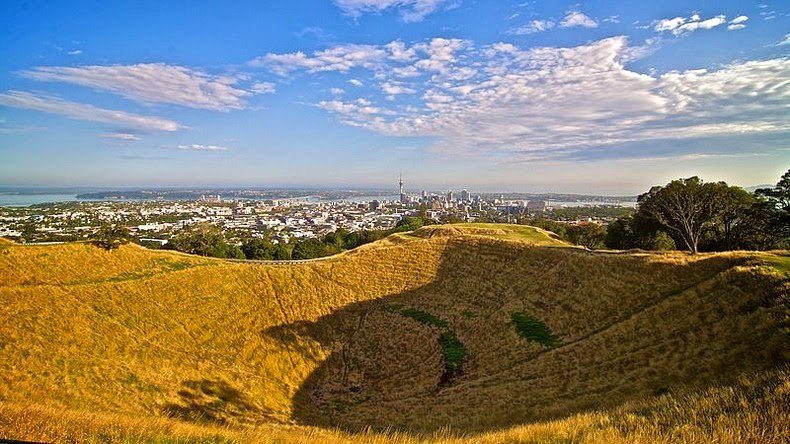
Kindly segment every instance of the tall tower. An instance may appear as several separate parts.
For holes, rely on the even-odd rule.
[[[399,175],[399,200],[401,204],[406,204],[408,199],[406,195],[403,190],[403,188],[402,171]]]

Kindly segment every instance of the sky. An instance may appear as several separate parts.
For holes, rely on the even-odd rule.
[[[200,2],[196,1],[75,2],[10,0],[0,3],[0,186],[268,186],[362,188],[395,187],[401,171],[408,190],[462,188],[480,191],[562,192],[605,194],[641,193],[651,186],[689,175],[746,186],[775,183],[790,166],[790,3],[775,1],[619,1],[349,0]]]

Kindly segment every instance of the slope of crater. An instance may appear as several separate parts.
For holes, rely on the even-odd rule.
[[[0,316],[11,321],[0,324],[0,400],[12,404],[36,403],[40,407],[152,417],[171,417],[192,422],[245,425],[279,422],[356,430],[367,426],[425,432],[448,426],[463,432],[484,431],[618,405],[678,390],[732,383],[740,374],[770,370],[787,362],[788,281],[780,269],[790,262],[786,255],[761,253],[689,254],[598,253],[570,247],[532,226],[465,225],[430,227],[397,236],[321,261],[287,265],[241,263],[147,250],[131,245],[110,252],[85,244],[38,246],[0,245]]]

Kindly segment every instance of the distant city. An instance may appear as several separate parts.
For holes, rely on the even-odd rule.
[[[55,190],[21,190],[0,192],[0,236],[27,242],[56,242],[86,239],[104,223],[125,225],[141,243],[162,246],[179,232],[196,224],[207,223],[220,227],[230,237],[241,232],[254,236],[266,236],[277,242],[288,242],[292,239],[320,237],[340,229],[350,231],[391,229],[405,216],[420,216],[439,222],[458,222],[491,221],[514,222],[521,217],[538,215],[575,223],[606,223],[635,206],[636,198],[629,196],[618,197],[565,194],[495,193],[474,194],[465,189],[458,191],[409,193],[401,175],[394,190],[246,189],[145,189],[113,191],[91,191],[60,193]],[[566,215],[562,209],[586,208]]]

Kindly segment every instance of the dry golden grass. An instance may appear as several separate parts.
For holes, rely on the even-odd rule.
[[[0,429],[5,437],[68,443],[100,442],[105,443],[231,443],[261,443],[310,444],[326,442],[354,444],[456,444],[471,442],[483,444],[506,443],[626,443],[643,444],[680,443],[763,444],[784,443],[790,434],[790,375],[783,369],[742,377],[731,385],[630,403],[610,411],[578,414],[560,420],[541,422],[480,434],[457,435],[441,431],[417,436],[395,432],[378,433],[369,431],[354,434],[312,427],[269,424],[256,427],[240,428],[188,423],[166,418],[134,417],[118,414],[66,411],[31,404],[0,404]]]
[[[471,436],[475,442],[657,442],[703,442],[718,436],[724,442],[737,442],[737,432],[749,439],[787,425],[787,373],[772,371],[788,361],[786,255],[765,253],[687,254],[600,254],[566,247],[546,233],[530,227],[463,225],[400,234],[323,261],[290,265],[247,264],[144,249],[131,245],[110,252],[85,244],[38,246],[0,245],[0,316],[8,321],[0,325],[0,435],[72,442],[93,441],[416,442],[444,428],[435,442],[455,442]],[[443,383],[441,330],[391,310],[396,306],[416,309],[441,319],[462,343],[467,355],[462,375]],[[526,312],[548,325],[558,342],[552,349],[520,337],[511,323],[511,312]],[[756,384],[763,388],[757,398],[737,398]],[[399,430],[399,434],[356,433],[369,425],[375,430]],[[739,375],[765,372],[755,383],[738,379]],[[714,416],[742,404],[739,415]],[[644,417],[637,413],[644,406],[658,413]],[[695,393],[655,398],[662,393]],[[341,427],[345,432],[320,429]]]

